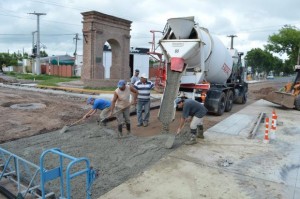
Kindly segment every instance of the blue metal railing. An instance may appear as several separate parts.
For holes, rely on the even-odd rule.
[[[50,149],[43,152],[40,157],[40,166],[34,164],[0,147],[0,165],[2,168],[2,172],[0,169],[0,181],[5,177],[10,177],[10,180],[17,184],[18,194],[20,194],[25,198],[26,194],[30,193],[40,198],[44,199],[50,196],[54,196],[54,192],[50,192],[46,193],[45,186],[46,183],[52,180],[59,179],[60,183],[60,199],[64,198],[69,199],[71,198],[71,180],[76,177],[85,174],[85,182],[86,198],[90,199],[91,194],[90,189],[93,182],[98,176],[98,171],[90,167],[90,161],[86,158],[76,158],[61,152],[61,150],[57,148]],[[51,154],[58,157],[58,166],[48,169],[45,168],[45,165],[47,165],[47,161],[45,161],[45,155]],[[64,159],[70,160],[68,166],[64,165]],[[27,176],[26,185],[21,182],[24,180],[24,176]],[[56,163],[54,159],[51,155],[51,164]],[[83,169],[78,169],[76,170],[75,166],[84,167]],[[66,196],[65,193],[64,186],[64,182],[66,182]],[[67,168],[65,170],[64,166]],[[74,171],[72,174],[72,170]]]
[[[60,197],[63,198],[64,196],[64,178],[63,173],[64,167],[63,162],[65,157],[71,161],[67,166],[66,171],[66,198],[69,199],[71,198],[71,179],[80,175],[86,174],[86,199],[90,199],[91,194],[90,193],[90,189],[91,185],[94,180],[99,175],[94,175],[95,171],[90,167],[90,163],[88,159],[86,158],[76,158],[72,156],[62,153],[60,149],[54,148],[55,149],[50,149],[43,152],[40,158],[40,162],[41,182],[42,199],[45,199],[45,188],[44,186],[46,182],[58,178],[60,179]],[[46,155],[50,153],[58,155],[59,159],[59,166],[54,168],[50,170],[46,170],[44,167],[44,163],[45,155]],[[74,166],[80,164],[85,164],[85,168],[78,171],[74,173],[71,172],[71,170]]]
[[[10,181],[11,181],[17,184],[17,190],[19,194],[20,192],[24,198],[28,193],[34,194],[32,195],[39,196],[36,192],[36,190],[40,187],[36,185],[36,181],[38,181],[38,176],[40,168],[40,167],[4,149],[0,148],[0,155],[1,165],[3,168],[0,174],[0,182],[4,177],[8,177]],[[27,181],[29,181],[29,183],[25,185],[26,184],[21,182],[24,181],[27,176],[26,182]],[[26,171],[27,175],[23,173]]]

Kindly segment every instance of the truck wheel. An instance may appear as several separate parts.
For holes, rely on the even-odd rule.
[[[295,100],[295,109],[299,111],[300,111],[300,95],[298,95]]]
[[[247,94],[245,93],[243,93],[243,95],[238,97],[236,100],[236,103],[241,104],[245,104],[247,101]]]
[[[231,111],[233,104],[233,93],[230,89],[227,94],[226,106],[225,107],[225,112],[227,112]]]
[[[247,100],[247,93],[244,93],[242,99],[242,104],[246,104]]]
[[[220,116],[224,113],[226,101],[226,97],[224,92],[222,92],[221,96],[220,96],[218,105],[218,109],[216,113],[217,116]]]

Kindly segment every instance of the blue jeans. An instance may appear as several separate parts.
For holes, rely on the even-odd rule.
[[[138,124],[143,124],[143,122],[147,122],[149,121],[150,113],[150,100],[148,101],[144,101],[138,100],[137,105],[137,112]],[[144,118],[143,116],[143,112],[142,114],[143,109],[144,107]]]

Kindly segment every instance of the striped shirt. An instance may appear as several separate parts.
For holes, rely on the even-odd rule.
[[[139,94],[138,92],[138,100],[146,101],[150,100],[150,92],[153,87],[154,89],[154,85],[151,81],[147,81],[144,83],[140,82],[142,81],[138,81],[134,84],[134,88],[138,90]]]

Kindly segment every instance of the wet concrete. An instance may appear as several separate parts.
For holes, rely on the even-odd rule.
[[[58,131],[41,135],[34,136],[2,144],[0,146],[6,150],[10,151],[19,156],[35,164],[39,165],[39,158],[43,151],[53,148],[59,148],[65,153],[77,158],[84,157],[88,158],[94,168],[100,170],[100,177],[94,183],[92,187],[92,198],[96,198],[141,172],[155,163],[167,154],[179,147],[188,137],[184,135],[177,139],[172,149],[165,149],[164,144],[167,139],[167,135],[160,135],[148,137],[139,137],[132,135],[118,139],[116,132],[112,126],[103,127],[99,126],[94,123],[89,123],[68,128],[68,132],[62,133]],[[85,182],[77,178],[72,181],[72,198],[77,199],[85,198],[85,190],[84,192]],[[56,196],[59,196],[59,182],[56,180],[47,185],[47,189],[56,193]],[[58,166],[57,158],[53,158],[46,161],[46,164],[53,167]]]
[[[271,199],[277,198],[292,199],[300,198],[300,177],[298,177],[300,169],[300,130],[299,123],[300,112],[292,109],[287,110],[266,101],[262,100],[250,105],[209,129],[205,133],[205,139],[192,146],[184,146],[171,153],[146,171],[117,187],[100,198],[102,199],[131,198],[170,198],[175,199],[214,198],[233,199],[231,198],[248,199],[266,198]],[[269,144],[263,143],[265,127],[262,123],[259,127],[257,135],[254,139],[248,139],[248,134],[251,129],[251,125],[256,119],[258,114],[263,110],[270,117],[274,108],[278,116],[278,121],[282,123],[282,126],[277,126],[276,136],[276,140],[270,140]],[[228,164],[224,165],[226,160]]]
[[[226,128],[231,128],[231,136],[237,137],[242,136],[247,133],[247,127],[244,127],[244,133],[240,133],[238,125],[243,122],[239,122],[239,117],[236,117],[234,124],[219,127],[222,129],[211,129],[211,138],[209,133],[206,140],[200,142],[200,146],[204,147],[196,150],[196,146],[190,147],[183,147],[183,151],[189,148],[193,151],[188,152],[189,159],[185,153],[182,157],[172,153],[167,158],[162,160],[162,164],[154,164],[161,158],[173,151],[162,148],[162,144],[166,139],[165,135],[161,135],[148,138],[140,138],[133,136],[126,139],[116,139],[116,132],[112,126],[103,129],[94,124],[86,124],[73,127],[66,134],[60,135],[57,131],[50,133],[3,144],[2,146],[17,153],[20,156],[38,163],[38,158],[42,151],[49,148],[58,147],[68,154],[78,157],[83,156],[90,158],[94,167],[100,169],[100,177],[93,186],[92,198],[97,198],[108,191],[113,187],[118,186],[129,186],[127,182],[133,182],[130,188],[131,195],[124,191],[124,196],[122,193],[118,194],[119,187],[116,191],[103,196],[109,198],[213,198],[217,197],[224,198],[243,198],[245,193],[239,193],[242,186],[236,185],[228,188],[226,180],[228,179],[233,181],[239,177],[242,185],[244,183],[243,179],[250,180],[253,178],[243,174],[232,172],[228,174],[224,168],[228,169],[232,168],[237,163],[234,155],[226,154],[226,150],[233,154],[237,151],[242,151],[247,154],[247,142],[242,142],[237,139],[224,138],[224,145],[222,142],[222,136],[213,134],[223,134]],[[292,171],[297,171],[297,166],[290,166],[282,168],[281,176],[289,181],[292,175]],[[84,193],[80,187],[82,184],[77,183],[74,198],[81,198]],[[180,146],[185,137],[183,136],[176,140],[174,147],[175,151]],[[251,122],[251,117],[246,113],[240,114],[246,121]],[[226,160],[234,161],[226,167],[219,165]],[[255,186],[261,186],[266,184],[262,178]],[[138,173],[141,176],[146,175],[147,179],[135,177]],[[295,134],[290,128],[286,130],[290,135]],[[227,193],[223,196],[212,193],[218,192],[220,188],[220,194]],[[59,93],[60,91],[45,90],[45,92],[55,92]],[[252,158],[258,163],[259,158]],[[206,165],[204,160],[211,160]],[[119,185],[128,179],[126,184]],[[144,168],[152,168],[144,172]],[[211,155],[211,152],[215,152],[215,156]],[[110,100],[112,95],[107,95]],[[157,170],[153,174],[153,168]],[[208,148],[215,143],[214,147]],[[79,95],[86,97],[90,95]]]
[[[177,139],[173,149],[165,149],[164,146],[167,139],[166,135],[160,135],[148,137],[139,137],[132,135],[122,139],[117,138],[115,121],[109,122],[107,127],[100,127],[94,120],[89,120],[83,124],[70,127],[66,133],[60,133],[60,129],[52,132],[25,138],[1,144],[1,147],[33,163],[39,165],[39,158],[43,151],[52,148],[59,148],[65,153],[75,157],[88,157],[93,167],[100,170],[100,178],[96,180],[92,187],[92,198],[96,198],[122,183],[155,163],[162,157],[179,147],[188,137],[184,135]],[[85,184],[79,179],[74,179],[72,183],[72,198],[77,199],[85,198]],[[57,180],[47,185],[47,189],[53,191],[59,196],[59,183]],[[42,90],[29,87],[22,87],[22,89],[33,91],[59,94],[60,93],[65,94],[65,92],[49,90]],[[23,129],[19,128],[15,128],[8,132],[16,135],[17,133],[21,134],[29,127],[23,126]],[[159,96],[153,95],[153,99],[152,107],[159,105]],[[54,158],[46,161],[48,165],[57,166],[57,162]],[[71,96],[77,96],[81,99],[91,95],[86,95],[71,93],[67,93]],[[143,134],[146,129],[141,127],[138,132],[133,131],[133,134]],[[96,95],[95,97],[101,97],[111,99],[113,94],[106,94],[103,96]],[[29,107],[29,103],[22,102],[20,107]],[[10,102],[5,104],[6,108],[16,104]],[[15,85],[2,85],[14,89]],[[151,122],[148,128],[153,128]],[[11,97],[16,98],[13,94]],[[123,132],[126,133],[126,128]]]

